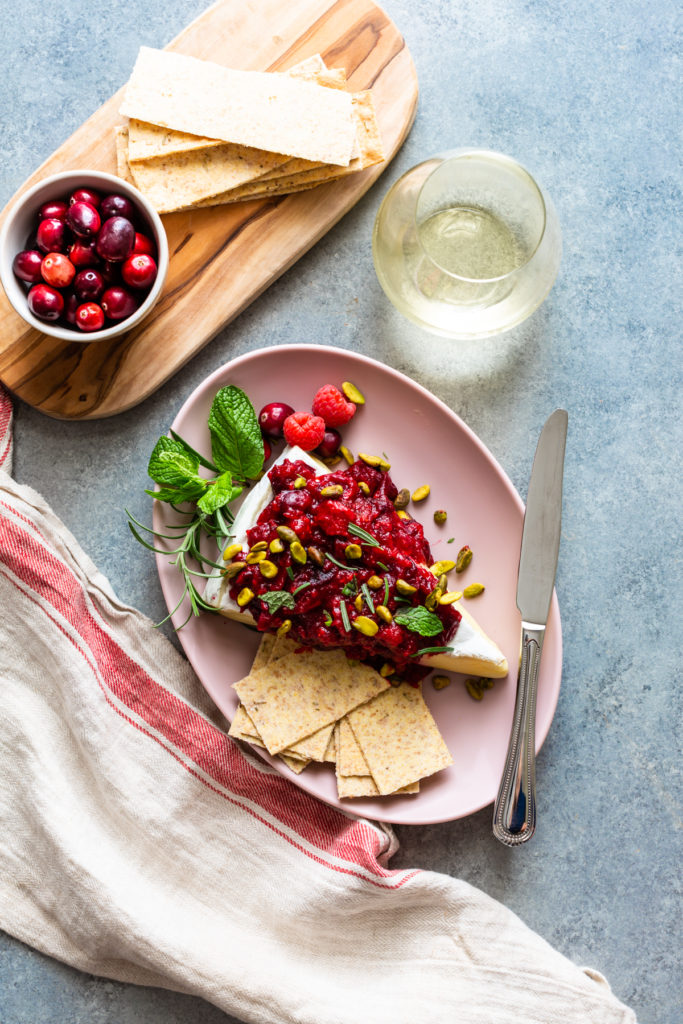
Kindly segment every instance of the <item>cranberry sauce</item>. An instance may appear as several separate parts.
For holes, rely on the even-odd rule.
[[[402,678],[416,681],[429,670],[419,667],[417,653],[421,648],[447,645],[462,616],[450,605],[436,605],[434,611],[444,626],[438,636],[423,636],[390,619],[401,609],[424,604],[437,583],[429,567],[433,560],[420,523],[399,517],[392,503],[398,492],[389,475],[358,461],[348,468],[319,476],[305,462],[283,460],[268,472],[274,496],[247,534],[249,549],[274,543],[276,547],[256,556],[267,559],[267,576],[258,563],[247,564],[232,581],[229,593],[234,600],[247,589],[255,595],[247,604],[259,630],[273,632],[290,619],[289,636],[305,645],[319,647],[344,647],[349,657],[370,661],[378,669],[387,661],[398,669]],[[300,545],[291,547],[292,537],[279,538],[278,527],[293,530]],[[266,602],[263,594],[285,591],[288,596]],[[377,542],[373,543],[354,532],[354,524]],[[374,610],[378,605],[388,609],[392,615],[383,617]],[[369,634],[354,627],[354,621],[360,617]],[[244,562],[248,551],[234,556],[234,562]],[[414,587],[412,594],[400,593]]]

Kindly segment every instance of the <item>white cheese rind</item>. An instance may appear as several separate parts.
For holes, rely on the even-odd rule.
[[[461,601],[455,605],[462,617],[454,638],[449,642],[452,652],[422,657],[421,663],[431,668],[493,678],[501,678],[508,674],[508,664],[506,658],[497,646],[484,632],[469,612],[465,610]],[[247,530],[253,526],[260,514],[272,499],[273,494],[268,477],[264,475],[244,500],[233,524],[233,535],[227,543],[239,543],[245,546]],[[242,610],[229,595],[229,582],[216,569],[207,582],[203,598],[223,615],[245,624],[253,624],[253,618],[247,609]],[[303,461],[316,470],[317,476],[329,471],[326,467],[308,453],[297,447],[286,448],[274,464],[284,460]]]

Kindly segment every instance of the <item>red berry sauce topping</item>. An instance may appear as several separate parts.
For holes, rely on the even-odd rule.
[[[417,664],[421,648],[446,645],[462,617],[451,605],[437,605],[433,613],[442,623],[442,632],[426,637],[395,621],[386,622],[373,611],[380,604],[400,620],[401,610],[423,605],[436,586],[436,579],[428,567],[433,560],[420,523],[399,518],[393,504],[398,491],[389,475],[358,461],[348,468],[320,476],[305,462],[284,460],[273,466],[268,475],[275,495],[247,534],[249,547],[260,541],[270,542],[278,538],[277,526],[293,530],[306,554],[305,563],[295,558],[286,540],[283,552],[268,556],[277,567],[277,575],[266,579],[257,565],[248,565],[231,581],[230,594],[235,600],[244,587],[256,594],[248,606],[260,631],[274,632],[288,618],[293,623],[288,635],[305,646],[343,647],[349,657],[366,660],[379,669],[386,660],[397,666],[402,678],[415,682],[430,670]],[[366,635],[352,625],[359,616],[371,618],[378,628],[373,636]],[[396,585],[398,580],[416,589],[407,597]],[[267,599],[263,595],[286,592],[287,598]],[[244,554],[235,556],[236,561],[244,561]]]

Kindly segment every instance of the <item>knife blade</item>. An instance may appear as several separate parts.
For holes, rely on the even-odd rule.
[[[521,546],[517,592],[517,605],[522,617],[522,651],[513,720],[503,775],[494,808],[493,831],[497,839],[509,846],[517,846],[531,838],[536,828],[535,731],[536,696],[542,650],[556,573],[560,541],[563,472],[568,420],[567,411],[558,408],[546,421],[537,444],[528,491]]]

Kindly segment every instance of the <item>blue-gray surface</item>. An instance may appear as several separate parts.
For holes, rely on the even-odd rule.
[[[680,268],[679,78],[680,26],[675,0],[556,4],[543,0],[470,0],[442,5],[423,0],[387,0],[385,7],[401,29],[416,62],[421,91],[417,121],[405,146],[378,184],[336,228],[151,399],[126,414],[94,424],[55,422],[21,404],[17,405],[15,476],[43,492],[125,600],[159,618],[164,611],[153,562],[129,540],[123,508],[139,508],[148,451],[184,399],[209,372],[234,356],[265,345],[311,341],[367,353],[421,381],[460,414],[495,454],[524,496],[536,434],[549,411],[563,405],[570,413],[562,544],[558,580],[565,646],[563,687],[554,723],[539,759],[540,827],[529,847],[510,852],[491,839],[490,809],[451,824],[398,830],[402,845],[394,866],[421,866],[464,878],[502,901],[573,961],[598,967],[643,1022],[670,1024],[681,1020],[679,866],[680,862],[679,685],[680,580],[676,575],[680,505]],[[446,342],[421,333],[390,308],[374,277],[369,243],[374,216],[387,186],[412,165],[444,149],[472,143],[509,153],[532,169],[554,198],[564,230],[564,261],[557,284],[543,308],[516,333],[474,346]],[[4,157],[0,174],[0,200],[7,201],[26,176],[127,78],[139,44],[164,45],[204,7],[203,0],[151,0],[139,5],[107,0],[12,4],[1,0],[0,54]],[[197,999],[86,977],[0,934],[0,1020],[5,1024],[216,1023],[232,1019]]]

